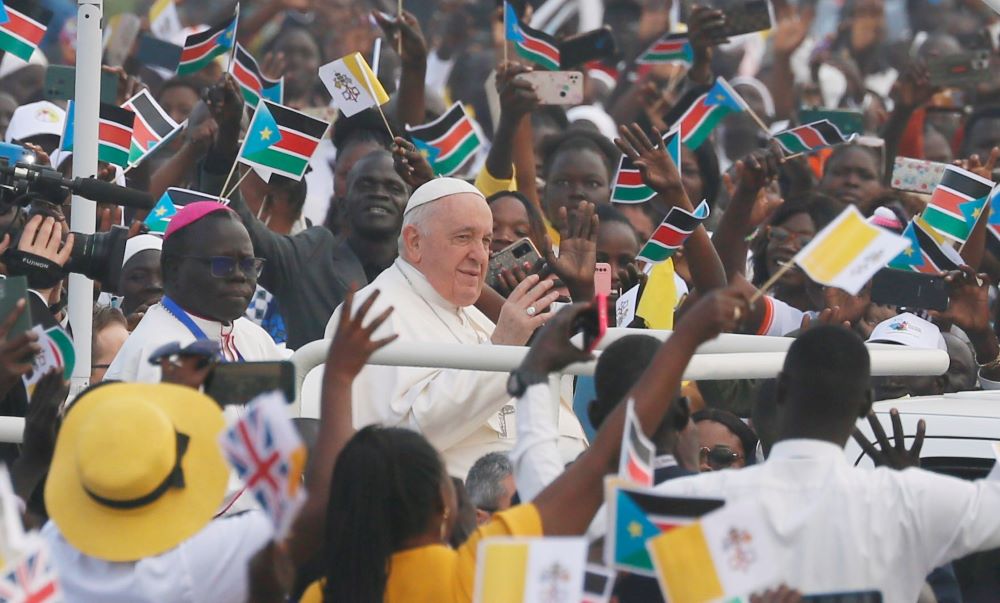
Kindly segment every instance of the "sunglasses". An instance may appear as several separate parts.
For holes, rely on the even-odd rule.
[[[701,460],[706,461],[711,468],[716,470],[723,469],[730,467],[737,461],[743,458],[743,455],[736,452],[726,445],[717,445],[711,448],[707,447],[701,447],[699,451]]]
[[[265,262],[265,258],[248,257],[239,259],[227,256],[220,256],[206,257],[185,255],[181,257],[209,264],[212,276],[218,278],[226,278],[234,274],[238,267],[244,275],[253,275],[255,278],[261,275]]]

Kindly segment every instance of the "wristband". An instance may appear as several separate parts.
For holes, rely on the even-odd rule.
[[[39,255],[19,250],[9,250],[5,255],[5,259],[8,270],[12,276],[26,276],[30,289],[42,290],[51,289],[61,282],[65,275],[62,266],[55,262]]]

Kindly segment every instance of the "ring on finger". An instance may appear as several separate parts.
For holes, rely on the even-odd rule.
[[[537,314],[537,310],[535,306],[528,306],[525,311],[528,316],[531,317],[535,316]]]
[[[734,310],[733,317],[734,321],[739,321],[742,315],[742,311],[740,307],[735,307]]]

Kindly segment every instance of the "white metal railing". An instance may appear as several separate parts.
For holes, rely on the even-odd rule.
[[[724,334],[700,347],[685,371],[684,378],[690,380],[717,380],[747,378],[772,378],[781,370],[787,350],[794,340],[790,338]],[[519,366],[529,348],[520,346],[475,345],[397,341],[376,352],[368,364],[506,372]],[[869,349],[873,376],[904,375],[940,375],[948,369],[949,359],[946,351],[913,349],[883,344],[866,344]],[[302,384],[309,372],[325,363],[329,340],[319,340],[302,347],[291,357],[296,369],[296,398],[293,413],[297,415],[302,405]],[[599,349],[627,334],[647,334],[663,339],[668,338],[671,332],[633,329],[611,329]],[[568,366],[562,373],[576,375],[593,375],[596,361]]]

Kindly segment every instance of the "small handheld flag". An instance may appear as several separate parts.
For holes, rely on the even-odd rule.
[[[276,80],[266,77],[253,56],[237,42],[233,62],[230,67],[230,71],[239,84],[245,101],[248,107],[256,107],[261,97],[279,104],[283,102],[283,95],[284,81],[282,77]]]
[[[45,35],[49,24],[53,16],[53,12],[44,7],[42,3],[36,0],[5,0],[4,6],[7,17],[5,22],[0,23],[0,49],[17,57],[26,62],[30,61],[32,55],[39,47]]]
[[[632,482],[639,486],[650,487],[654,486],[654,471],[653,466],[656,453],[656,447],[643,432],[634,408],[635,401],[631,397],[628,401],[624,426],[619,465],[619,477]]]
[[[888,264],[889,268],[904,270],[910,270],[927,274],[936,274],[947,271],[956,270],[964,262],[954,249],[945,245],[940,245],[929,232],[929,228],[919,216],[907,225],[902,235],[909,241],[909,246]]]
[[[563,601],[575,603],[581,601],[585,574],[587,543],[584,537],[547,537],[543,538],[490,538],[480,541],[476,559],[476,573],[473,603],[538,603],[542,601]]]
[[[974,173],[955,166],[948,165],[945,170],[940,182],[933,192],[930,202],[921,215],[928,226],[941,235],[962,244],[968,239],[989,198],[994,186],[993,182]]]
[[[874,274],[910,246],[910,239],[866,222],[855,206],[849,204],[837,218],[815,236],[793,259],[811,279],[821,284],[842,289],[853,295],[857,294]]]
[[[181,126],[172,119],[153,98],[147,89],[143,89],[121,106],[135,113],[133,129],[129,153],[129,165],[136,166],[157,149],[159,145],[177,131]]]
[[[643,182],[640,170],[634,164],[628,156],[623,155],[619,162],[614,181],[611,199],[612,203],[621,203],[625,204],[640,203],[650,201],[657,194]],[[680,137],[677,130],[672,130],[663,136],[663,145],[680,174]]]
[[[254,168],[269,180],[273,173],[300,181],[305,174],[309,163],[329,127],[328,123],[287,107],[262,99],[256,109],[239,156],[239,161]]]
[[[1000,196],[1000,187],[993,193],[988,209],[989,213],[987,225],[987,249],[991,251],[996,257],[1000,257],[1000,212],[997,208],[998,201],[1000,201],[997,197]]]
[[[180,63],[177,69],[177,75],[190,75],[203,69],[217,57],[233,49],[236,39],[236,33],[239,17],[239,5],[237,4],[235,14],[230,18],[200,33],[189,35],[186,39],[184,44]]]
[[[706,515],[697,522],[647,540],[647,548],[655,563],[657,576],[663,593],[671,603],[700,603],[717,600],[726,596],[741,595],[772,585],[781,562],[777,535],[768,523],[758,502],[731,503],[720,509]]]
[[[710,211],[707,202],[703,200],[693,213],[689,212],[678,207],[672,207],[663,221],[656,229],[649,240],[641,249],[636,259],[652,264],[657,264],[665,261],[673,256],[683,245],[685,241],[703,221],[709,217]]]
[[[49,551],[47,541],[39,534],[32,534],[28,537],[23,555],[13,560],[7,560],[6,566],[0,574],[0,601],[31,603],[61,603],[65,600],[58,582],[57,573]]]
[[[245,415],[219,436],[224,456],[270,518],[275,529],[275,538],[280,540],[285,537],[307,496],[301,482],[306,459],[306,447],[288,416],[283,396],[275,391],[258,397],[249,403]]]
[[[692,523],[705,514],[723,506],[724,500],[685,498],[664,496],[651,489],[616,485],[611,485],[607,496],[608,510],[608,526],[604,546],[605,565],[620,570],[648,576],[655,576],[652,560],[646,547],[646,540],[681,526]]]
[[[560,70],[560,52],[558,43],[554,37],[541,31],[532,28],[519,19],[513,6],[510,2],[504,2],[505,16],[505,37],[507,41],[513,42],[518,53],[527,60],[531,61],[548,70]]]
[[[0,25],[4,24],[9,22],[10,18],[7,12],[2,0],[0,0]]]
[[[830,120],[824,119],[818,121],[793,128],[774,135],[774,139],[779,143],[786,156],[808,153],[825,148],[851,142],[858,136],[854,133],[846,137]]]
[[[186,189],[172,187],[167,189],[147,216],[144,222],[152,234],[161,234],[165,233],[172,217],[177,214],[180,209],[191,203],[208,201],[215,202],[219,201],[218,197],[212,196],[202,192]]]
[[[135,120],[135,114],[130,110],[101,102],[99,113],[98,150],[98,160],[122,167],[128,167],[133,133],[133,124]],[[66,116],[63,133],[60,145],[60,151],[73,152],[75,112],[75,105],[74,101],[69,101]]]
[[[636,63],[645,64],[679,63],[689,65],[693,62],[693,51],[686,33],[668,33],[657,40],[636,59]]]
[[[480,147],[481,143],[476,127],[465,111],[464,106],[461,102],[456,102],[439,118],[425,125],[406,128],[418,149],[424,153],[436,175],[449,176],[457,172]]]
[[[701,146],[715,128],[727,115],[738,112],[748,111],[748,106],[744,100],[729,84],[724,78],[719,77],[710,89],[703,94],[697,97],[683,113],[677,123],[681,133],[682,141],[688,148],[695,149]]]
[[[158,0],[150,7],[148,16],[150,31],[156,38],[173,43],[181,43],[185,40],[183,23],[181,21],[178,9],[174,0]]]
[[[350,117],[366,109],[382,105],[389,101],[389,97],[376,76],[360,53],[355,52],[323,66],[319,69],[319,76],[331,95],[333,103],[343,112],[346,117]]]

